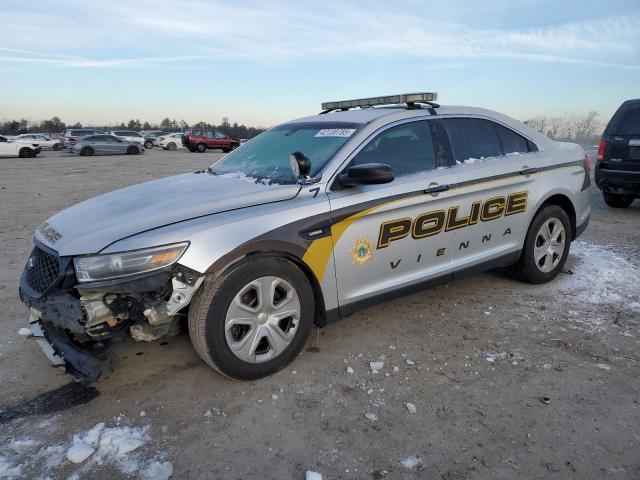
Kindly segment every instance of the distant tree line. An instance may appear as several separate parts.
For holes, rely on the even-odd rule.
[[[226,118],[218,125],[201,121],[191,126],[184,120],[177,121],[176,119],[165,118],[158,124],[147,122],[141,123],[139,119],[132,119],[125,123],[106,125],[83,125],[79,122],[67,124],[55,115],[53,118],[39,122],[30,122],[25,119],[0,121],[0,134],[9,135],[17,135],[25,133],[59,133],[68,128],[78,128],[89,127],[108,131],[122,129],[138,131],[145,130],[160,130],[168,132],[178,132],[185,131],[191,128],[205,128],[219,130],[233,138],[251,138],[263,132],[264,128],[249,127],[235,123],[231,124]]]
[[[571,116],[567,114],[561,117],[553,117],[539,116],[528,119],[524,123],[555,140],[564,141],[569,141],[583,145],[591,145],[597,142],[604,126],[597,118],[599,114],[593,110],[584,115],[577,115]]]

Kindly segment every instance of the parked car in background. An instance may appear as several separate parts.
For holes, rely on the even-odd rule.
[[[19,142],[0,135],[0,157],[10,157],[31,158],[36,156],[41,151],[41,147],[36,144],[29,144],[25,142]]]
[[[221,132],[216,130],[198,129],[192,129],[185,132],[182,137],[182,144],[192,152],[197,152],[202,153],[209,149],[220,149],[224,152],[227,153],[238,147],[240,143],[238,139],[233,139]]]
[[[248,141],[248,139],[240,138],[239,141],[239,145],[242,145]]]
[[[126,154],[139,154],[144,153],[144,147],[138,142],[127,141],[123,138],[107,134],[102,135],[93,135],[77,139],[76,143],[69,146],[69,153],[77,153],[82,156],[103,155]]]
[[[111,131],[110,134],[117,137],[129,142],[135,142],[143,145],[145,140],[144,136],[137,132],[128,130],[117,130],[115,131]]]
[[[601,138],[598,148],[595,172],[595,180],[598,187],[603,193],[604,201],[610,206],[616,208],[628,208],[636,198],[640,198],[640,98],[624,102],[619,108],[610,121]]]
[[[178,148],[185,148],[182,143],[182,133],[179,132],[175,133],[171,133],[160,136],[156,141],[157,145],[161,147],[165,150],[174,150]]]
[[[61,134],[61,142],[62,148],[66,148],[69,146],[71,139],[75,139],[90,135],[107,134],[107,132],[101,130],[86,128],[78,128],[76,129],[68,129],[64,130]]]
[[[61,147],[61,139],[51,139],[48,135],[44,134],[23,134],[12,138],[18,142],[31,144],[36,143],[43,149],[59,150]]]
[[[144,145],[146,149],[150,149],[154,147],[157,143],[158,138],[163,135],[168,133],[160,130],[152,130],[150,131],[140,132],[144,139]]]

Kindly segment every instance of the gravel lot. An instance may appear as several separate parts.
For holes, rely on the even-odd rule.
[[[119,366],[93,389],[81,388],[60,371],[51,368],[33,341],[21,338],[16,331],[25,325],[25,311],[17,296],[18,278],[32,245],[31,237],[38,224],[57,211],[89,197],[124,186],[205,167],[220,157],[218,153],[195,154],[152,150],[143,155],[84,158],[46,151],[38,159],[0,159],[0,244],[0,300],[4,333],[0,339],[0,469],[10,478],[96,478],[163,477],[153,467],[172,462],[174,479],[303,479],[307,469],[319,472],[327,479],[462,479],[565,478],[588,479],[640,479],[640,305],[637,292],[640,279],[640,201],[627,210],[608,209],[594,189],[592,225],[574,247],[565,272],[553,283],[543,286],[526,285],[495,272],[476,276],[373,308],[313,333],[307,349],[290,367],[265,380],[243,383],[226,380],[204,365],[192,350],[187,334],[152,345],[128,342],[118,347]],[[75,435],[86,432],[100,422],[140,433],[143,445],[129,454],[103,450],[82,464],[72,464],[64,457]],[[376,374],[371,373],[369,362],[383,360],[385,366]]]

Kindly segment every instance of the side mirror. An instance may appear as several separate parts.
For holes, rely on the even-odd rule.
[[[389,165],[377,163],[368,163],[349,167],[346,172],[339,175],[338,180],[340,184],[345,187],[353,187],[357,185],[385,184],[393,181],[395,177],[393,170]]]
[[[307,178],[310,172],[311,166],[311,162],[309,158],[303,153],[299,151],[295,151],[290,156],[290,166],[295,177],[300,180],[303,180]]]

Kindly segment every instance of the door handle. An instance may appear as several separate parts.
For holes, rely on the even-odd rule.
[[[430,194],[442,192],[449,190],[450,186],[446,184],[444,185],[434,185],[424,190],[425,195],[426,194]]]
[[[529,168],[531,167],[524,166],[519,172],[520,175],[528,175],[532,174],[537,173],[539,169],[534,167]]]

